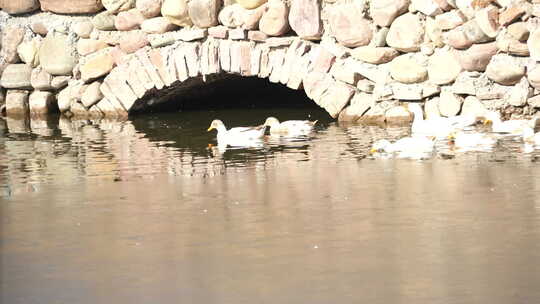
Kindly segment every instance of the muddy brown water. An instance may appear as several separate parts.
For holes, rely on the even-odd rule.
[[[73,121],[57,118],[41,121],[0,121],[0,303],[540,303],[540,169],[537,151],[524,154],[520,140],[506,138],[494,151],[463,153],[441,152],[426,160],[372,158],[367,153],[374,139],[395,138],[407,134],[407,128],[388,128],[342,125],[324,119],[324,114],[313,110],[275,109],[269,114],[281,117],[322,119],[312,138],[295,140],[270,140],[261,147],[229,150],[222,154],[207,144],[215,144],[215,133],[206,133],[210,121],[218,116],[231,125],[262,123],[268,110],[200,112],[151,115],[123,122],[101,121]]]

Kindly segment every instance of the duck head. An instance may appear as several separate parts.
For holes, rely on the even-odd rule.
[[[273,117],[268,117],[265,121],[263,125],[264,127],[268,127],[267,126],[271,128],[280,124],[279,120],[277,118]]]
[[[493,111],[488,111],[483,120],[483,124],[485,125],[494,123],[495,122],[500,122],[501,118],[500,117],[500,113]]]
[[[370,150],[370,153],[380,153],[385,152],[387,148],[391,145],[391,142],[385,139],[383,139],[375,142]]]
[[[216,119],[212,121],[209,128],[208,127],[207,131],[210,131],[214,129],[218,130],[218,132],[223,129],[227,130],[226,129],[224,123],[220,120]]]

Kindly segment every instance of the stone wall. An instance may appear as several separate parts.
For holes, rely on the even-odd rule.
[[[153,102],[162,94],[182,94],[186,89],[231,74],[260,77],[296,89],[303,89],[310,98],[335,118],[348,121],[400,122],[411,118],[406,106],[407,102],[422,102],[427,116],[467,114],[481,115],[488,108],[515,116],[535,114],[540,106],[540,69],[536,66],[540,57],[540,0],[287,0],[51,0],[25,0],[21,1],[1,1],[0,28],[2,32],[0,58],[0,101],[8,115],[44,114],[58,110],[68,115],[83,116],[124,116]]]

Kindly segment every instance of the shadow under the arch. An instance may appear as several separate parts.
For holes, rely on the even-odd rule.
[[[142,99],[143,106],[134,110],[133,114],[194,111],[226,109],[281,108],[290,108],[317,109],[323,110],[307,97],[303,90],[293,90],[281,84],[277,84],[264,79],[228,74],[208,82],[203,82],[198,79],[193,79],[193,83],[186,88],[172,88],[167,91],[157,91]]]

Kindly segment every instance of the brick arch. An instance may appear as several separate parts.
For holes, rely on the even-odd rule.
[[[129,112],[144,108],[152,95],[166,94],[168,92],[214,80],[224,75],[233,74],[249,77],[265,78],[274,83],[280,83],[292,89],[304,89],[307,96],[328,112],[335,119],[355,94],[356,88],[332,77],[329,72],[336,57],[318,44],[293,37],[269,38],[262,43],[208,38],[202,42],[189,42],[179,41],[172,45],[160,48],[144,48],[139,50],[128,60],[117,66],[105,77],[100,89],[105,97],[89,109],[89,115],[126,116]]]

